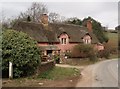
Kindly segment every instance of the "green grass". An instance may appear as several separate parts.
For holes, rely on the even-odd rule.
[[[111,54],[110,56],[110,60],[112,58],[113,59],[114,58],[118,58],[118,54]]]
[[[113,33],[107,32],[106,35],[108,36],[109,40],[107,44],[107,46],[109,46],[111,50],[117,50],[118,48],[118,33]],[[112,54],[110,55],[110,59],[113,58],[118,58],[118,54],[116,53],[117,54]]]
[[[66,63],[67,64],[75,66],[85,66],[90,65],[96,63],[94,62],[93,62],[86,58],[85,59],[75,58],[70,58],[72,59],[68,59]]]
[[[114,38],[118,38],[118,33],[111,33],[109,32],[108,31],[107,36],[113,40]]]
[[[111,47],[115,47],[116,48],[117,47],[118,49],[118,33],[111,33],[109,32],[105,35],[107,35],[109,39],[108,43]]]
[[[80,70],[79,70],[75,68],[66,68],[58,67],[54,67],[53,69],[45,72],[37,76],[37,79],[46,79],[57,80],[71,77],[76,76],[78,76],[80,74]]]

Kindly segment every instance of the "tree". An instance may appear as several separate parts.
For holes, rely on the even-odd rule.
[[[31,6],[32,7],[29,7],[27,11],[23,13],[22,11],[19,16],[19,20],[26,20],[28,16],[30,16],[32,21],[35,22],[39,22],[40,20],[40,18],[41,14],[48,13],[48,10],[45,4],[41,3],[39,3],[33,2]]]
[[[82,22],[83,27],[84,26],[88,26],[85,24],[87,24],[87,20],[91,20],[92,22],[92,26],[93,32],[101,43],[106,42],[108,42],[108,38],[105,34],[102,26],[101,27],[101,23],[97,21],[90,17],[86,18],[84,18]]]
[[[66,22],[66,23],[78,25],[82,25],[82,21],[76,17],[72,17],[74,18],[68,18]]]
[[[54,23],[59,21],[60,15],[54,12],[51,12],[49,15],[49,22]]]
[[[11,24],[11,19],[10,18],[6,19],[8,18],[3,18],[2,21],[2,27],[3,29],[7,29],[11,27],[10,22]]]
[[[66,20],[65,16],[62,16],[57,13],[53,12],[49,13],[49,22],[53,23],[57,23],[55,22],[60,23],[64,23],[65,19]]]
[[[83,26],[87,27],[87,21],[90,20],[92,21],[92,26],[93,32],[101,43],[106,42],[108,42],[108,38],[105,34],[102,26],[101,27],[101,23],[97,21],[90,17],[86,18],[85,18],[82,20],[81,20],[76,17],[72,17],[74,18],[70,18],[66,21],[64,22],[71,24],[79,25],[83,25]]]
[[[66,21],[66,17],[64,16],[60,16],[59,22],[64,23]]]
[[[96,51],[94,49],[92,45],[88,44],[82,44],[74,46],[73,51],[72,49],[71,56],[74,57],[87,58],[91,59],[89,60],[91,61],[96,61],[97,59]]]
[[[95,21],[92,22],[93,28],[93,32],[101,43],[106,42],[108,42],[108,38],[105,34],[103,29],[100,23]]]
[[[18,77],[25,76],[33,74],[36,70],[40,63],[40,52],[38,47],[37,46],[37,42],[31,38],[26,34],[22,32],[18,32],[14,30],[5,30],[4,32],[3,30],[2,51],[2,71],[4,74],[8,71],[9,61],[13,63],[13,75],[14,77]]]

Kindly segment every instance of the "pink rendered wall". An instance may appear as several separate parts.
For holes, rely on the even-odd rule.
[[[60,43],[54,43],[53,45],[58,47],[61,51],[61,52],[65,52],[67,50],[72,50],[72,48],[76,45],[78,45],[78,43],[69,43],[69,36],[66,34],[61,34],[59,38],[60,40],[61,41],[61,38],[66,38],[66,42],[67,40],[66,44],[61,44],[61,42]],[[95,49],[100,50],[104,50],[104,46],[102,45],[98,45],[96,44],[94,45]],[[38,46],[47,46],[50,45],[46,42],[42,43],[43,42],[39,43],[38,42]],[[91,43],[91,39],[89,35],[85,35],[87,36],[84,36],[83,40],[84,42],[84,39],[89,39]]]
[[[104,50],[104,45],[101,45],[97,44],[93,47],[95,47],[95,49],[99,50],[97,51]]]
[[[61,52],[65,52],[67,50],[71,50],[74,46],[78,44],[79,43],[69,43],[69,38],[67,34],[61,34],[59,38],[61,42],[61,38],[66,38],[66,42],[67,40],[66,44],[56,43],[53,44],[53,45],[58,47],[61,51]],[[39,46],[47,46],[50,45],[46,42],[42,43],[43,42],[39,42],[38,45]]]
[[[60,50],[61,48],[61,52],[65,52],[66,50],[70,50],[76,45],[78,44],[76,43],[69,43],[67,44],[55,44],[55,46],[57,46]]]
[[[98,50],[104,50],[104,46],[103,45],[99,45],[98,48]]]
[[[60,40],[60,44],[55,44],[60,50],[61,48],[61,52],[65,52],[66,50],[70,50],[76,45],[78,44],[76,43],[69,43],[69,37],[66,33],[62,33],[64,34],[61,34],[59,38]],[[66,44],[61,44],[61,40],[62,38],[66,38]]]
[[[61,44],[62,42],[61,43],[62,39],[62,38],[66,38],[66,42],[68,45],[69,41],[69,37],[66,33],[62,33],[64,34],[61,34],[59,38]]]
[[[38,42],[38,46],[48,46],[48,43],[46,42],[43,43],[43,42],[39,43]]]
[[[62,51],[60,52],[65,52],[66,50],[70,50],[76,45],[78,44],[76,43],[70,43],[64,44],[56,43],[52,45],[59,47],[58,48]],[[38,46],[48,46],[50,44],[46,43],[38,43]]]

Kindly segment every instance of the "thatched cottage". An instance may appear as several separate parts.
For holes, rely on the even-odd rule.
[[[93,44],[95,48],[99,50],[103,50],[104,48],[105,47],[101,44],[99,42],[95,35],[95,34],[92,33],[92,25],[90,19],[87,23],[87,27],[85,27],[77,25],[68,24],[54,23],[49,23],[48,18],[49,17],[45,14],[43,14],[41,18],[41,22],[40,23],[26,22],[19,22],[15,24],[13,29],[18,30],[16,31],[21,31],[26,33],[31,37],[37,41],[39,46],[40,46],[44,55],[53,54],[56,52],[64,53],[65,52],[70,52],[75,45],[80,44]]]

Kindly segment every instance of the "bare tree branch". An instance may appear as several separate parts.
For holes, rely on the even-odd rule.
[[[59,21],[60,15],[54,12],[51,12],[49,15],[49,22],[54,23],[58,21]]]
[[[39,22],[40,20],[41,13],[42,14],[46,13],[47,15],[48,11],[48,10],[45,4],[41,3],[39,3],[33,2],[31,6],[32,7],[29,7],[27,11],[23,13],[24,12],[21,12],[19,18],[23,20],[26,20],[28,16],[30,16],[33,22]]]

